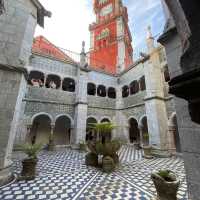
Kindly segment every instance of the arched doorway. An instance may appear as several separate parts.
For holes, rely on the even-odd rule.
[[[56,120],[54,132],[54,144],[57,145],[69,145],[70,143],[70,136],[71,126],[71,122],[70,118],[64,115],[59,117]]]
[[[137,120],[133,118],[132,117],[129,121],[129,137],[130,143],[136,143],[140,142],[140,134],[138,126]]]
[[[36,144],[34,143],[45,145],[49,143],[49,138],[51,131],[51,120],[49,116],[44,114],[43,114],[36,116],[33,120],[32,127],[30,132],[30,136],[28,138],[28,142],[32,144]]]
[[[107,141],[111,141],[112,137],[112,133],[111,132],[107,132],[109,133],[106,133],[105,140]],[[111,121],[107,118],[103,118],[101,121],[101,123],[110,123]],[[100,137],[102,137],[101,135]]]
[[[97,135],[95,131],[91,129],[92,124],[98,123],[97,122],[97,120],[95,118],[91,117],[90,116],[87,120],[86,135],[86,141],[95,141],[97,139]]]
[[[139,126],[140,128],[141,133],[142,143],[145,145],[149,145],[149,137],[148,126],[147,117],[145,116],[141,118]]]
[[[168,125],[169,125],[169,146],[170,146],[169,148],[177,150],[175,151],[177,152],[181,152],[180,136],[179,135],[178,126],[176,113],[174,113],[176,112],[172,113],[171,117],[170,117]]]

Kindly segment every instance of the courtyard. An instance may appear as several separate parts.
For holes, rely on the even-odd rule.
[[[62,200],[73,200],[77,199],[86,200],[100,199],[105,200],[113,199],[122,200],[126,199],[139,200],[151,200],[156,194],[155,189],[151,180],[150,177],[151,172],[161,169],[169,169],[175,172],[179,178],[181,183],[178,193],[178,200],[187,200],[187,190],[185,174],[183,160],[180,158],[155,158],[150,160],[142,158],[142,150],[135,150],[133,146],[124,146],[119,150],[120,163],[119,167],[112,173],[108,174],[104,173],[100,170],[85,165],[85,153],[79,151],[68,149],[58,150],[53,152],[43,151],[39,154],[39,162],[37,168],[37,176],[35,180],[29,181],[15,181],[10,184],[0,188],[0,200],[15,200],[19,199],[24,200],[37,200],[35,199],[51,200],[55,199]],[[13,155],[13,170],[16,176],[21,172],[21,161],[25,156],[21,153],[16,151]]]

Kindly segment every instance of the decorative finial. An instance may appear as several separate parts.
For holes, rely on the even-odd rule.
[[[147,28],[147,38],[153,38],[151,28],[150,24]]]
[[[85,41],[82,41],[82,51],[80,52],[85,53]]]
[[[86,57],[85,48],[85,41],[83,41],[82,44],[82,50],[80,56],[80,66],[84,68],[86,68],[88,65],[86,61]]]

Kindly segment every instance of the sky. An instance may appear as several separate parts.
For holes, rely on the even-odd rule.
[[[92,0],[40,0],[46,9],[52,12],[52,18],[45,18],[45,28],[43,29],[37,26],[35,36],[42,35],[46,37],[50,41],[57,46],[76,52],[81,52],[81,45],[82,41],[86,41],[86,50],[89,50],[90,40],[90,36],[88,28],[90,23],[95,22],[95,15],[93,12],[92,4]],[[129,21],[129,26],[132,34],[134,51],[135,57],[141,51],[145,51],[146,45],[145,43],[147,26],[151,25],[153,35],[158,37],[158,35],[162,33],[164,26],[164,17],[160,0],[123,0],[124,5],[128,7]]]

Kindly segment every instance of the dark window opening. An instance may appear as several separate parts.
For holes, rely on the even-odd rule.
[[[99,85],[97,91],[97,95],[101,97],[106,97],[106,87],[102,85]]]
[[[49,88],[56,89],[60,88],[61,84],[61,80],[59,76],[53,75],[48,75],[46,82],[46,87]]]
[[[116,99],[116,92],[115,88],[110,87],[109,89],[108,87],[108,96],[109,98]]]
[[[122,97],[124,98],[129,96],[129,87],[127,86],[123,86],[122,91]]]
[[[73,92],[75,91],[75,81],[73,79],[69,78],[64,78],[62,88],[64,91]]]
[[[137,80],[133,81],[130,85],[130,94],[133,95],[139,92],[139,84]]]
[[[36,71],[31,71],[29,75],[28,82],[30,85],[38,87],[43,87],[44,85],[44,74],[42,72]]]
[[[92,83],[88,83],[87,88],[87,93],[88,95],[92,95],[95,96],[96,94],[96,85]]]

